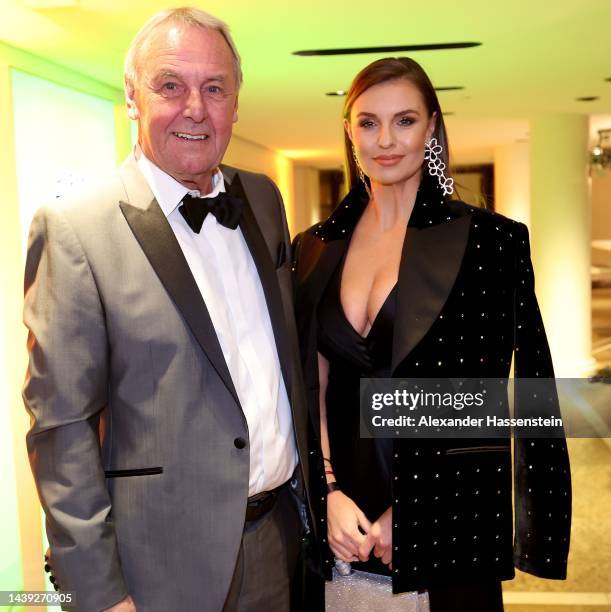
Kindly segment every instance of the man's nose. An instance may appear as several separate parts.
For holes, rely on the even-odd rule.
[[[199,123],[205,119],[207,115],[206,101],[203,93],[198,89],[191,89],[189,92],[183,113],[183,117],[192,119],[194,122]]]

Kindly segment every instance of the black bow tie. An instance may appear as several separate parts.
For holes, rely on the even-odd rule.
[[[195,233],[199,234],[204,221],[208,213],[212,213],[220,224],[230,229],[237,229],[244,204],[243,200],[225,192],[220,192],[216,197],[204,198],[194,197],[188,194],[185,195],[179,208],[179,211],[190,227]]]

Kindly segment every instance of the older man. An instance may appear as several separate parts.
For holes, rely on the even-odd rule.
[[[175,9],[155,15],[135,37],[126,60],[125,88],[130,118],[138,121],[138,147],[113,178],[84,195],[38,212],[32,224],[26,270],[25,322],[29,329],[30,364],[23,397],[33,420],[27,441],[34,474],[46,516],[53,578],[61,591],[74,591],[77,611],[288,611],[290,582],[296,568],[303,528],[307,523],[300,465],[306,466],[306,421],[291,299],[288,232],[279,190],[267,177],[220,166],[237,116],[241,72],[239,56],[224,23],[197,9]]]

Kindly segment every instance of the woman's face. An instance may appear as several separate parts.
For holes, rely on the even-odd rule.
[[[402,79],[381,83],[366,90],[356,99],[352,107],[349,120],[344,121],[345,128],[354,146],[358,160],[364,172],[372,182],[384,185],[391,185],[407,181],[415,176],[419,181],[425,150],[425,142],[432,137],[435,125],[435,113],[429,115],[420,91],[408,80]]]

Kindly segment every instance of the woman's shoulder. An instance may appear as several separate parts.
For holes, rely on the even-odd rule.
[[[307,245],[314,239],[318,238],[317,234],[317,230],[319,230],[322,225],[320,222],[296,234],[293,238],[292,242],[293,252],[298,251],[302,249],[304,244]]]
[[[297,272],[298,277],[302,275],[306,269],[309,269],[314,261],[316,260],[320,250],[324,247],[324,242],[319,235],[322,224],[318,223],[299,233],[293,238],[291,251],[292,253],[292,268],[293,272]]]
[[[472,225],[476,228],[480,228],[485,231],[500,232],[507,234],[511,237],[516,233],[520,235],[527,231],[525,224],[521,222],[489,209],[470,204],[460,200],[449,200],[448,205],[454,212],[456,216],[461,216],[470,215],[472,218]]]

